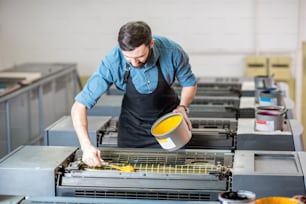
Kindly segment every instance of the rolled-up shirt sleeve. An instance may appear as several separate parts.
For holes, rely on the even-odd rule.
[[[75,102],[76,101],[84,105],[89,109],[93,107],[101,96],[103,95],[112,83],[112,77],[109,70],[103,60],[98,68],[88,80],[86,84],[84,86],[81,92],[79,92],[75,98]]]
[[[198,83],[197,82],[196,78],[191,69],[191,66],[189,61],[189,57],[187,53],[179,46],[177,46],[177,52],[175,52],[174,59],[174,61],[176,69],[176,77],[179,83],[182,87],[194,86]]]

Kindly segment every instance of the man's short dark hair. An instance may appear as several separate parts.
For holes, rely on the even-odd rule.
[[[119,31],[118,37],[118,41],[120,48],[124,51],[131,51],[145,43],[146,47],[150,44],[152,37],[151,29],[148,24],[142,21],[132,21],[134,22],[129,22],[122,26]]]

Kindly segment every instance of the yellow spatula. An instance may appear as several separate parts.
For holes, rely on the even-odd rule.
[[[107,166],[121,171],[122,172],[135,172],[135,171],[134,167],[133,167],[130,165],[121,166],[115,165],[109,163],[104,161],[105,160],[102,160],[102,164],[103,166]]]

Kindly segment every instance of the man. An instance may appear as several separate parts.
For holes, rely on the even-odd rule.
[[[87,109],[93,107],[98,99],[102,96],[112,84],[124,92],[118,130],[118,146],[139,148],[144,147],[160,147],[155,138],[151,134],[151,126],[156,120],[165,114],[171,112],[181,112],[191,131],[192,127],[187,115],[188,106],[192,101],[195,95],[197,87],[195,77],[191,70],[188,56],[182,48],[176,43],[164,37],[158,36],[152,36],[150,27],[144,22],[140,21],[126,23],[120,28],[118,39],[118,44],[109,54],[105,56],[96,72],[90,77],[83,89],[76,97],[71,112],[73,123],[83,154],[83,161],[90,166],[101,166],[101,160],[100,151],[91,144],[88,133],[87,113]],[[182,87],[180,101],[175,91],[171,87],[175,81],[176,78]]]

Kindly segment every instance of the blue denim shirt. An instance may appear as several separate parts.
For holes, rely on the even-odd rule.
[[[152,54],[149,60],[145,66],[141,68],[133,68],[131,65],[130,72],[130,76],[132,77],[132,81],[136,89],[139,93],[146,94],[153,92],[157,86],[158,78],[158,72],[156,63],[159,58],[161,70],[165,79],[171,87],[176,79],[182,87],[191,86],[196,85],[196,78],[192,72],[187,53],[176,43],[164,37],[154,35],[155,42]],[[75,100],[84,105],[89,109],[93,107],[101,96],[106,92],[109,87],[113,84],[120,90],[125,92],[126,86],[124,82],[124,75],[127,61],[126,60],[118,45],[114,49],[103,58],[101,64],[89,79],[79,94],[75,98]]]

